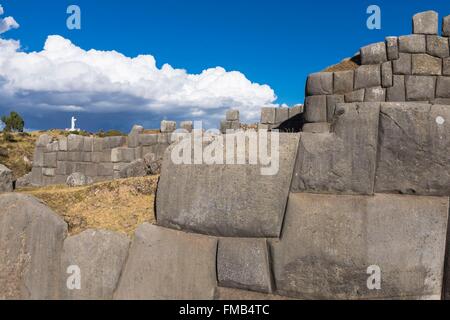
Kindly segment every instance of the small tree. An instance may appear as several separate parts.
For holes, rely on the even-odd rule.
[[[13,111],[14,112],[11,112],[9,116],[3,116],[2,115],[1,120],[4,124],[4,132],[23,132],[24,126],[24,121],[22,117],[17,113]]]

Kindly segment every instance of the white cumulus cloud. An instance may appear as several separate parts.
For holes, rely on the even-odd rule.
[[[238,71],[228,71],[220,67],[206,69],[199,74],[189,74],[186,70],[173,68],[168,63],[158,68],[154,57],[150,55],[140,55],[131,59],[116,51],[85,50],[75,45],[71,41],[60,36],[53,35],[48,37],[42,51],[34,52],[22,52],[19,41],[0,39],[0,99],[27,108],[38,108],[42,110],[52,110],[103,113],[129,111],[148,112],[168,118],[174,115],[188,119],[197,118],[216,121],[223,116],[227,107],[240,109],[243,120],[258,120],[261,107],[273,105],[276,98],[274,91],[267,85],[253,83]]]
[[[0,19],[0,34],[2,34],[12,29],[16,29],[19,28],[19,24],[17,23],[13,17],[7,16],[9,17],[1,18]],[[2,15],[4,14],[4,10],[2,6],[0,4],[0,15]]]

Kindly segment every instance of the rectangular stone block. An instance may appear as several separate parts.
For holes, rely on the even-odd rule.
[[[439,98],[450,98],[450,77],[439,77],[437,78],[436,93],[436,97]]]
[[[425,54],[413,54],[412,57],[412,74],[417,75],[442,75],[442,59]]]
[[[217,284],[216,275],[216,263],[217,240],[209,237],[170,230],[145,223],[139,227],[135,234],[118,287],[114,295],[115,299],[124,300],[200,300],[213,299],[215,288]]]
[[[113,163],[118,162],[132,162],[134,159],[134,150],[131,148],[122,147],[120,148],[116,148],[111,150],[111,160]]]
[[[82,162],[91,162],[92,160],[92,152],[82,152],[81,154],[82,158]]]
[[[429,101],[435,99],[435,91],[436,77],[430,76],[406,76],[405,82],[406,88],[406,97],[407,101]]]
[[[86,165],[85,172],[86,176],[90,177],[94,177],[98,175],[98,165],[94,163],[90,163]]]
[[[91,156],[91,158],[92,162],[97,163],[99,163],[103,161],[103,152],[93,152]]]
[[[332,121],[337,104],[342,103],[346,102],[345,101],[344,95],[331,95],[327,96],[327,121],[330,122]]]
[[[353,91],[354,85],[354,71],[352,70],[348,70],[346,71],[342,71],[334,72],[334,93],[339,94],[344,94]]]
[[[219,241],[217,256],[217,274],[219,286],[256,291],[267,293],[271,292],[272,288],[271,281],[271,270],[269,264],[269,254],[266,239],[227,238],[221,238]]]
[[[365,97],[364,101],[367,102],[383,102],[386,100],[386,96],[385,89],[379,86],[380,87],[376,87],[368,88],[365,90]]]
[[[112,151],[110,150],[104,150],[102,153],[102,161],[100,162],[111,162],[111,155]]]
[[[275,122],[275,116],[276,112],[275,108],[268,107],[265,107],[261,108],[261,123],[268,124],[274,124]]]
[[[81,173],[86,174],[86,171],[89,164],[85,163],[75,163],[74,166],[74,172],[77,172]]]
[[[330,133],[331,129],[331,124],[327,122],[323,122],[325,123],[308,123],[303,126],[302,131],[302,132],[309,133]]]
[[[381,42],[377,43],[371,44],[361,48],[360,51],[361,60],[361,64],[365,65],[376,64],[380,64],[387,61],[387,54],[385,42]]]
[[[426,37],[425,35],[421,35],[413,34],[415,35],[400,36],[399,39],[399,52],[404,53],[425,53],[426,51]]]
[[[82,152],[69,152],[68,151],[67,156],[68,161],[77,162],[79,162],[83,160]]]
[[[449,57],[449,41],[447,37],[442,37],[434,35],[430,35],[428,36],[427,37],[427,53],[431,55],[436,57],[443,58]]]
[[[226,139],[222,134],[212,141],[217,148],[222,148],[229,160],[222,158],[221,162],[226,164],[195,164],[191,157],[190,163],[176,164],[172,162],[171,152],[177,152],[176,148],[193,148],[190,139],[183,140],[186,145],[180,143],[171,145],[165,153],[156,200],[156,207],[159,225],[211,235],[233,237],[279,237],[282,221],[298,146],[298,134],[288,133],[268,133],[267,141],[254,133],[253,138],[251,132],[239,132],[226,136],[227,141],[222,144],[220,139]],[[268,147],[269,154],[274,156],[273,161],[268,156],[266,164],[254,158],[254,151],[250,153],[249,146],[259,146],[261,151]],[[275,149],[277,141],[279,147],[272,152],[272,145]],[[249,188],[248,185],[257,185],[257,188]]]
[[[333,94],[333,72],[318,72],[309,75],[307,79],[306,92],[307,96],[316,95],[324,95]]]
[[[379,86],[381,85],[381,69],[380,65],[364,65],[359,67],[355,71],[355,90],[359,89],[364,88]]]
[[[381,107],[378,160],[375,191],[382,192],[422,195],[450,195],[450,136],[450,110],[448,106],[417,103],[385,103]]]
[[[443,60],[443,75],[450,76],[450,58],[446,58],[444,59]]]
[[[48,144],[47,144],[46,148],[46,152],[58,152],[59,150],[59,145],[58,141],[54,141],[52,142]]]
[[[275,122],[277,123],[281,123],[287,121],[289,117],[289,108],[285,107],[278,107],[280,108],[276,108],[276,113]]]
[[[139,145],[146,146],[150,146],[158,143],[158,134],[140,134],[139,137]]]
[[[83,150],[83,151],[88,152],[92,152],[93,150],[93,137],[84,137]]]
[[[406,101],[405,77],[406,76],[400,75],[393,75],[393,86],[386,89],[386,101]]]
[[[66,166],[67,162],[65,161],[58,161],[57,163],[57,167],[55,171],[55,174],[58,175],[66,175]]]
[[[413,16],[413,33],[418,34],[437,35],[438,31],[438,16],[437,12],[431,10],[424,12],[418,13]]]
[[[61,137],[58,139],[59,147],[59,151],[68,151],[68,142],[67,137]]]
[[[93,140],[93,152],[99,152],[103,151],[104,144],[103,139],[103,138],[94,137]]]
[[[191,121],[182,121],[180,125],[180,128],[186,130],[188,132],[192,132],[193,128],[193,122]],[[239,115],[238,116],[239,118]]]
[[[323,95],[318,95],[316,96],[312,96],[306,97],[305,102],[305,120],[308,122],[327,122],[327,96]]]
[[[412,62],[411,54],[405,53],[400,53],[399,55],[399,59],[394,61],[393,62],[393,73],[397,75],[409,75],[411,74]]]
[[[68,136],[68,151],[83,151],[84,145],[84,140],[83,136],[75,135],[72,134]]]
[[[113,174],[113,164],[111,163],[100,163],[97,168],[98,170],[98,175],[101,176],[112,176]]]
[[[229,109],[231,110],[227,110],[226,115],[226,120],[231,121],[239,121],[239,110],[235,109]]]
[[[299,115],[303,113],[304,111],[304,106],[302,105],[296,105],[293,107],[289,108],[289,117],[290,119]]]
[[[56,168],[57,164],[57,153],[55,152],[51,152],[53,153],[44,153],[43,157],[44,157],[43,167],[54,168]]]
[[[364,100],[365,93],[365,89],[361,89],[359,90],[353,91],[345,94],[344,96],[345,100],[346,103],[361,102],[365,101]]]
[[[44,153],[45,147],[40,147],[36,146],[34,150],[33,159],[33,167],[43,167],[44,165]]]
[[[35,186],[41,186],[43,185],[42,176],[43,178],[42,172],[42,168],[40,167],[33,167],[31,173],[31,184]]]
[[[175,131],[177,128],[176,122],[174,121],[169,121],[163,120],[162,122],[161,120],[161,124],[160,128],[162,133],[169,133]]]
[[[58,152],[57,155],[57,160],[60,161],[66,161],[68,160],[68,156],[67,152]]]
[[[380,103],[355,103],[338,105],[332,127],[332,133],[319,134],[315,133],[301,133],[300,143],[291,188],[293,192],[335,193],[358,194],[373,194],[376,163],[378,132],[378,124]]]
[[[103,138],[103,150],[108,149],[112,149],[124,146],[126,143],[126,137],[124,136],[112,136],[114,137],[109,137]]]
[[[450,37],[450,15],[443,18],[442,27],[442,36],[446,37]]]
[[[442,287],[444,255],[448,212],[448,198],[392,195],[357,196],[300,194],[290,194],[281,241],[271,240],[271,247],[274,277],[278,293],[304,299],[440,299]],[[380,290],[370,290],[368,285],[369,273],[379,272],[381,279]]]
[[[393,73],[392,62],[389,61],[382,64],[381,68],[382,82],[382,86],[385,88],[392,87],[393,85]]]
[[[386,41],[385,39],[386,44],[387,56],[389,60],[397,60],[399,57],[398,38],[396,37],[386,37]]]

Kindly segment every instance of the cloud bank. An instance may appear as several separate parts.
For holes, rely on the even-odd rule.
[[[0,38],[0,105],[5,104],[30,111],[49,112],[57,111],[80,113],[105,114],[129,112],[149,114],[153,117],[183,119],[203,119],[211,123],[223,117],[227,107],[240,109],[243,120],[249,121],[258,120],[261,106],[272,106],[276,98],[274,91],[267,85],[253,83],[238,71],[228,71],[220,67],[206,69],[199,74],[189,74],[186,70],[173,68],[168,63],[158,69],[155,59],[152,55],[141,55],[132,58],[115,51],[84,50],[61,36],[53,35],[47,37],[43,50],[36,52],[23,52],[19,41]],[[0,19],[0,33],[19,26],[12,17]]]

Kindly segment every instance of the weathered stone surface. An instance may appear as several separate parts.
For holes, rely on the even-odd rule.
[[[344,95],[328,95],[327,98],[327,120],[329,123],[333,119],[335,110],[338,103],[344,103],[345,101]]]
[[[42,168],[40,167],[33,167],[31,173],[31,184],[37,186],[41,186],[43,182],[42,179]]]
[[[413,16],[413,33],[416,34],[429,34],[434,35],[438,34],[438,16],[437,12],[433,11],[425,11],[427,12],[422,12],[417,14]]]
[[[382,82],[382,86],[385,88],[392,87],[393,85],[393,73],[392,62],[390,61],[382,64],[381,68]]]
[[[333,94],[333,72],[319,72],[308,75],[307,82],[306,91],[307,95],[322,95]]]
[[[389,60],[395,60],[399,58],[398,38],[396,37],[391,37],[386,37],[386,41],[385,39],[386,44],[387,56]]]
[[[393,73],[397,75],[409,75],[411,74],[411,70],[412,62],[411,54],[407,53],[400,53],[399,55],[399,59],[394,61],[393,62]]]
[[[200,300],[213,299],[216,285],[216,256],[217,240],[210,237],[170,230],[145,223],[139,227],[129,251],[129,255],[117,289],[115,293],[115,299],[154,299],[158,300],[167,299]]]
[[[364,100],[365,93],[365,89],[362,89],[354,91],[344,94],[345,99],[345,102],[348,103],[359,102],[363,102]]]
[[[360,49],[361,63],[364,65],[376,64],[380,64],[386,61],[387,61],[387,55],[386,46],[385,42],[378,42],[380,43],[376,43],[365,46]]]
[[[425,35],[421,35],[413,34],[415,35],[411,35],[401,36],[399,38],[399,52],[404,53],[425,53],[426,51],[426,37]]]
[[[431,35],[427,36],[427,53],[433,56],[444,58],[449,57],[449,41],[447,37],[443,37]]]
[[[254,300],[259,301],[280,300],[294,300],[290,298],[277,295],[263,293],[238,289],[228,288],[217,287],[215,293],[214,300],[225,300],[229,301],[234,300]]]
[[[45,176],[51,177],[55,176],[55,168],[43,168],[42,170],[42,174]]]
[[[11,170],[5,166],[1,164],[0,165],[0,193],[3,192],[12,192],[13,190],[13,174]]]
[[[442,72],[442,60],[439,58],[431,56],[427,54],[413,54],[412,57],[412,74],[417,75],[440,75]]]
[[[359,67],[355,71],[355,89],[359,89],[364,88],[379,86],[381,85],[381,70],[380,65],[364,65]]]
[[[435,99],[435,88],[436,78],[431,76],[407,76],[405,81],[406,85],[406,97],[407,101],[429,101]]]
[[[268,107],[265,107],[261,108],[261,123],[268,124],[274,124],[275,122],[275,112],[276,114],[275,108]]]
[[[304,112],[304,106],[300,104],[298,105],[296,105],[290,108],[289,109],[289,118],[292,118],[299,115],[300,114]]]
[[[226,115],[226,120],[231,121],[238,121],[239,119],[239,110],[235,109],[229,109],[231,110],[227,110]]]
[[[405,80],[404,75],[393,75],[393,86],[386,89],[386,101],[406,101]]]
[[[98,166],[98,175],[101,176],[112,176],[113,174],[113,164],[111,163],[100,163]]]
[[[161,164],[162,161],[158,158],[157,158],[156,154],[152,153],[148,153],[144,155],[143,159],[147,168],[148,173],[151,174],[160,174]]]
[[[139,145],[146,146],[150,146],[154,145],[158,143],[158,134],[140,134],[138,140],[139,138]]]
[[[439,98],[450,98],[450,77],[439,77],[437,78],[436,93],[436,97]]]
[[[81,136],[72,134],[68,136],[68,151],[83,151],[84,146],[84,141],[83,136]]]
[[[32,185],[31,183],[32,179],[32,174],[31,172],[17,179],[16,183],[16,187],[17,189],[22,188],[28,187]]]
[[[449,37],[450,37],[450,15],[443,18],[442,29],[442,36]]]
[[[36,146],[39,147],[45,147],[52,141],[52,137],[46,134],[44,134],[39,136],[36,142]]]
[[[44,153],[43,160],[44,158],[43,165],[45,167],[47,167],[56,168],[57,164],[57,154],[56,152],[52,152],[50,153]]]
[[[169,121],[163,120],[162,122],[161,120],[161,124],[160,128],[162,133],[168,133],[172,132],[176,130],[176,122],[174,121]]]
[[[448,209],[448,198],[389,195],[359,196],[291,194],[289,200],[281,241],[272,240],[272,253],[274,264],[274,277],[279,293],[307,299],[421,299],[439,299],[441,294],[442,278]],[[375,265],[381,269],[381,290],[369,290],[367,286],[369,275],[367,271],[369,267]]]
[[[119,172],[119,177],[121,178],[142,177],[147,175],[147,167],[144,160],[143,159],[139,159],[125,165]]]
[[[318,95],[316,96],[312,96],[306,97],[305,102],[305,120],[308,122],[327,122],[327,96],[323,95]]]
[[[308,123],[303,126],[302,131],[302,132],[309,133],[329,133],[331,129],[331,124],[327,122],[323,122],[325,123]]]
[[[86,152],[92,152],[93,150],[93,137],[82,137],[84,138],[83,145],[83,151]]]
[[[115,148],[121,147],[125,145],[126,143],[126,137],[124,136],[114,136],[110,137],[107,137],[102,139],[103,141],[103,150],[109,150]]]
[[[365,96],[364,101],[367,102],[384,102],[386,98],[386,94],[385,89],[380,86],[376,87],[366,88],[365,92]]]
[[[121,234],[109,231],[97,230],[87,230],[78,235],[68,237],[64,242],[62,258],[61,279],[61,299],[80,300],[101,300],[112,299],[115,288],[116,289],[121,272],[127,258],[130,241],[126,235]],[[70,266],[78,266],[81,273],[81,290],[68,290],[65,280],[71,275],[67,271]]]
[[[186,130],[188,132],[192,132],[193,128],[193,122],[191,121],[182,121],[180,125],[180,128]],[[239,115],[238,116],[239,118]]]
[[[450,76],[450,58],[446,58],[444,59],[443,60],[443,75]]]
[[[138,146],[139,146],[139,135],[144,133],[144,127],[139,125],[134,125],[130,132],[128,136],[127,143],[128,147],[134,148]]]
[[[66,184],[71,187],[76,187],[88,185],[93,183],[93,182],[92,178],[88,177],[84,174],[80,172],[74,172],[67,177]]]
[[[219,285],[223,287],[252,290],[267,293],[271,291],[271,284],[268,247],[265,239],[224,238],[220,238],[219,241],[217,257],[217,274]]]
[[[381,106],[378,161],[375,188],[376,192],[383,192],[424,195],[450,195],[450,165],[448,159],[450,159],[450,110],[449,106],[414,103],[386,103]]]
[[[275,122],[277,123],[281,123],[287,121],[289,117],[289,108],[285,107],[278,107],[280,108],[276,108],[276,115]]]
[[[134,159],[134,149],[123,147],[119,147],[121,148],[115,148],[111,150],[111,160],[113,163],[122,162],[132,162]]]
[[[352,70],[347,70],[349,71],[344,71],[334,72],[334,93],[337,94],[344,94],[353,91],[354,85],[354,71]]]
[[[292,192],[344,193],[372,194],[375,174],[377,145],[379,111],[380,103],[355,103],[339,105],[336,111],[336,116],[332,126],[333,133],[317,134],[301,133],[299,149],[292,184]]]
[[[161,176],[156,199],[157,220],[159,225],[213,235],[224,236],[251,237],[276,237],[280,234],[282,220],[297,150],[299,135],[290,133],[268,133],[269,144],[260,137],[258,142],[256,135],[244,144],[240,142],[251,133],[240,132],[233,135],[227,135],[229,139],[226,143],[228,152],[235,150],[235,159],[240,159],[238,165],[236,160],[232,160],[232,164],[176,164],[171,161],[171,153],[179,150],[184,145],[180,144],[172,145],[166,152],[161,172]],[[269,156],[273,154],[273,160],[262,165],[261,161],[265,156],[255,161],[251,161],[248,155],[249,145],[256,146],[260,143],[260,151],[267,147]],[[216,147],[226,149],[218,138],[211,143],[210,148]],[[279,156],[271,151],[275,144],[279,138]],[[257,185],[257,188],[249,188],[250,185]]]
[[[15,193],[0,195],[0,241],[0,299],[57,299],[60,273],[60,255],[62,250],[63,242],[67,232],[67,224],[51,210],[39,201],[31,196]]]

